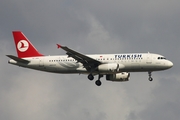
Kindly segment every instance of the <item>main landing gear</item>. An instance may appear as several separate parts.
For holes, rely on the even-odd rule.
[[[95,81],[95,83],[97,86],[101,86],[102,82],[101,84],[100,78],[104,76],[99,74],[98,78],[99,79]],[[89,80],[93,80],[94,78],[95,77],[91,74],[89,74],[88,77]]]
[[[101,86],[102,82],[101,84],[100,78],[104,76],[99,74],[98,79],[98,81],[97,79],[95,83],[97,86]]]
[[[91,74],[89,74],[88,77],[89,80],[93,80],[94,78],[95,77]]]
[[[149,81],[153,81],[153,78],[151,76],[153,75],[150,73],[153,73],[149,71],[148,73],[149,77],[149,79],[148,77]]]

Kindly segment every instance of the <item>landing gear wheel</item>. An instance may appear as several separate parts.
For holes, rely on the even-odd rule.
[[[149,81],[153,81],[153,78],[151,77],[149,77]]]
[[[102,84],[100,80],[98,80],[94,83],[98,86],[102,86],[100,85]]]
[[[89,74],[88,77],[89,80],[93,80],[94,78],[95,77],[91,74]]]
[[[149,78],[148,77],[149,81],[153,81],[153,78],[150,76],[152,76],[151,72],[152,73],[151,71],[148,72]]]

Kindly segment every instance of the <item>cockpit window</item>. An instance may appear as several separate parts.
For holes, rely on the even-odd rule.
[[[164,57],[158,57],[158,59],[167,59]]]

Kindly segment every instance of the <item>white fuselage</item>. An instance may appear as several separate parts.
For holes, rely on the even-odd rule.
[[[87,55],[87,56],[106,64],[107,63],[116,63],[120,65],[120,71],[119,71],[115,73],[122,72],[140,72],[155,71],[164,70],[169,68],[173,66],[173,64],[171,61],[167,60],[161,55],[149,53],[131,53],[127,54],[105,54]],[[8,63],[20,66],[38,70],[49,72],[58,73],[67,73],[65,74],[72,73],[87,74],[91,72],[88,72],[84,67],[82,63],[78,62],[74,59],[70,57],[68,58],[69,57],[66,55],[61,56],[47,56],[35,57],[23,58],[23,59],[31,61],[28,64],[20,63],[12,59],[8,61],[10,62]],[[104,71],[93,71],[94,74],[110,74],[114,73],[114,71],[102,72]]]

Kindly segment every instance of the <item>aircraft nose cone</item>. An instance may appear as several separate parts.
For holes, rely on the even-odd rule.
[[[168,61],[167,65],[169,68],[173,67],[173,63],[170,61]]]

